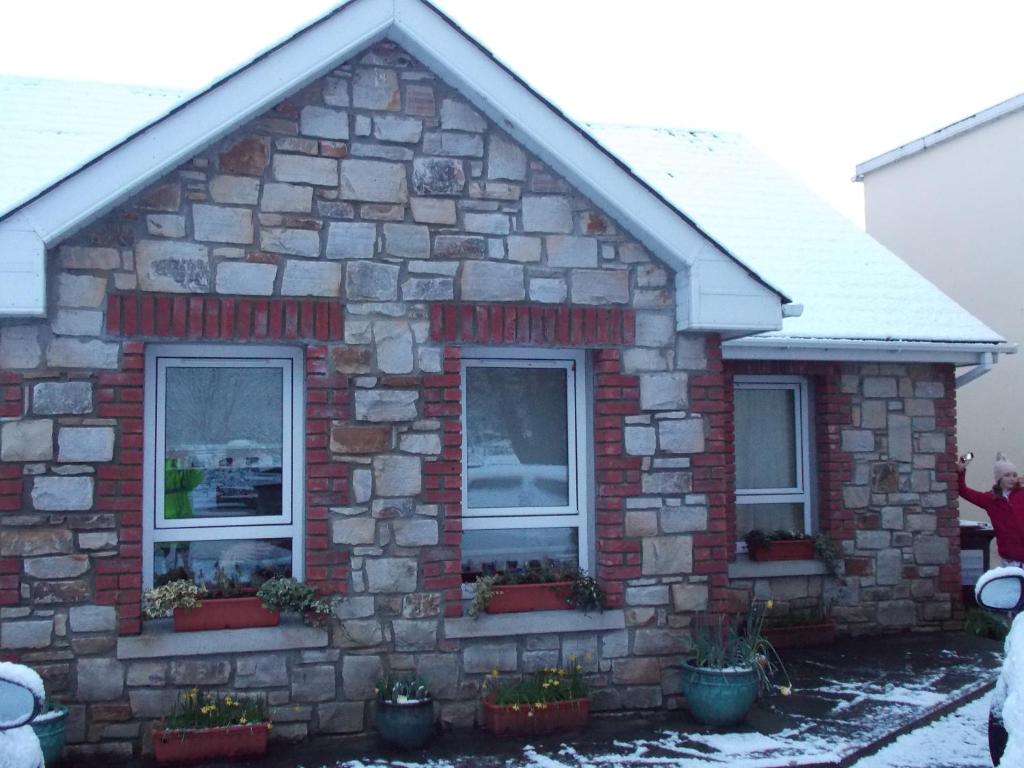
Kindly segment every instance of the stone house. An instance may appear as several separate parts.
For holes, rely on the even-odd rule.
[[[179,690],[197,685],[267,693],[282,738],[364,731],[375,680],[383,670],[414,671],[430,680],[445,724],[472,726],[486,674],[516,675],[573,656],[583,660],[600,710],[679,707],[679,664],[695,614],[739,610],[753,598],[773,598],[782,612],[828,599],[844,634],[954,628],[960,619],[954,435],[956,366],[973,366],[1010,346],[869,238],[834,215],[736,137],[710,133],[576,125],[423,0],[356,0],[306,28],[0,217],[0,418],[0,646],[4,655],[33,665],[71,706],[73,752],[124,755],[146,748],[147,726],[169,710]],[[140,616],[141,591],[173,574],[251,576],[260,568],[289,573],[338,598],[335,620],[323,629],[287,623],[271,628],[176,634]],[[603,613],[554,611],[471,618],[465,615],[464,574],[543,557],[571,561],[597,576],[609,596]],[[842,553],[834,576],[819,561],[757,564],[746,557],[741,535],[758,526],[825,533]],[[198,469],[203,482],[181,491],[188,473]]]

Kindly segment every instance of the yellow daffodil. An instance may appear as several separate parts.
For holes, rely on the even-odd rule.
[[[244,725],[248,722],[246,717],[242,716],[241,718],[240,716],[239,723],[240,725]]]
[[[770,598],[766,603],[766,607],[768,610],[772,610],[774,605],[774,601]]]
[[[493,677],[498,677],[498,671],[495,667],[493,670],[492,668],[491,675]]]
[[[790,686],[780,686],[779,690],[782,696],[787,696],[791,695],[792,691]]]
[[[518,712],[521,706],[517,703],[513,703],[511,707],[512,711]]]

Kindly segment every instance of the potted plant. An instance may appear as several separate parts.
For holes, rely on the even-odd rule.
[[[787,614],[773,615],[766,620],[763,634],[776,650],[797,647],[808,647],[832,644],[836,639],[836,625],[831,616],[831,603],[819,598],[817,604],[809,607],[790,610]]]
[[[791,531],[779,530],[766,532],[755,528],[744,537],[750,559],[758,561],[801,560],[810,560],[815,559],[816,548],[814,538],[808,535]]]
[[[66,738],[66,725],[69,710],[67,706],[59,703],[47,700],[41,710],[29,724],[39,740],[46,766],[54,766],[58,763]]]
[[[552,563],[532,564],[528,568],[478,576],[473,585],[474,596],[469,609],[469,615],[476,616],[481,612],[502,613],[542,610],[576,609],[585,611],[603,608],[604,593],[596,579],[574,566],[569,567]]]
[[[532,676],[506,685],[495,683],[493,687],[485,683],[484,714],[485,727],[494,734],[531,735],[584,728],[589,720],[590,703],[589,688],[583,676],[582,667],[576,661],[576,657],[570,656],[568,666],[540,670]],[[496,669],[490,679],[497,681]]]
[[[428,685],[420,679],[402,679],[388,675],[377,682],[374,724],[377,731],[383,741],[403,749],[415,749],[424,746],[434,733],[435,725],[433,704]]]
[[[701,618],[693,624],[691,632],[693,655],[683,662],[683,692],[692,715],[702,723],[716,726],[735,725],[743,720],[759,693],[772,690],[771,676],[777,672],[786,675],[786,684],[779,689],[784,696],[792,690],[785,669],[773,646],[762,634],[765,609],[752,604],[745,617],[730,622],[721,616]]]
[[[266,753],[268,733],[271,727],[266,700],[261,697],[213,693],[194,689],[180,694],[174,713],[152,729],[154,753],[157,764],[166,765],[201,762],[218,759],[260,758]]]
[[[146,618],[157,618],[173,614],[175,631],[188,631],[273,626],[279,624],[280,610],[266,608],[256,595],[244,596],[208,598],[209,589],[185,579],[178,579],[148,590],[144,593],[143,614]]]
[[[264,582],[257,591],[256,595],[266,609],[287,613],[292,613],[302,616],[305,622],[311,625],[318,626],[323,624],[332,611],[332,606],[329,600],[317,598],[315,589],[290,577],[275,577]]]

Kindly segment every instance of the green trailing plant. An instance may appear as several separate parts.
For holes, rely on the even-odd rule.
[[[169,615],[176,608],[195,608],[201,606],[201,597],[207,596],[207,589],[188,580],[180,579],[147,590],[143,596],[143,615],[147,618],[159,618]]]
[[[478,576],[473,585],[474,594],[467,613],[474,617],[485,611],[496,586],[570,582],[569,592],[566,600],[567,606],[584,612],[603,609],[605,593],[597,580],[576,566],[566,566],[555,563],[534,564],[526,568]]]
[[[262,584],[257,592],[257,596],[266,607],[288,613],[300,614],[308,624],[321,625],[332,612],[332,606],[330,601],[317,597],[314,588],[289,577],[276,577],[268,580]]]
[[[244,725],[271,724],[266,699],[258,696],[238,696],[228,693],[214,693],[193,688],[180,694],[173,714],[164,719],[163,727],[168,730],[190,730]]]
[[[763,634],[766,615],[773,605],[772,600],[762,604],[752,603],[745,616],[729,617],[721,615],[700,615],[691,626],[691,638],[692,650],[690,660],[693,665],[702,668],[719,670],[752,668],[757,673],[759,688],[762,692],[770,692],[774,687],[772,676],[782,673],[786,683],[778,688],[785,696],[791,692],[792,685],[783,663],[775,649]]]
[[[577,662],[577,657],[569,656],[567,666],[545,668],[521,680],[502,683],[499,678],[497,670],[493,670],[483,686],[485,693],[493,696],[495,704],[541,709],[549,703],[579,699],[589,696],[590,689],[584,677],[582,665]]]
[[[816,556],[820,559],[825,566],[830,576],[839,576],[839,565],[841,558],[841,554],[835,542],[826,533],[818,533],[814,538]]]
[[[398,704],[411,704],[429,700],[431,696],[428,683],[423,679],[405,677],[389,674],[379,679],[374,689],[377,695],[378,700]]]
[[[964,628],[966,632],[974,635],[999,641],[1004,641],[1009,631],[1009,627],[1004,618],[976,607],[972,607],[967,610]]]
[[[754,529],[747,533],[743,538],[749,549],[756,549],[764,546],[770,542],[777,541],[788,541],[807,540],[811,538],[809,535],[789,530],[780,529],[772,531],[766,531],[758,529]]]

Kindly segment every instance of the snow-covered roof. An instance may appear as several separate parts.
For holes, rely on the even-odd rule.
[[[1004,339],[952,300],[898,257],[852,223],[738,135],[711,131],[596,125],[586,128],[636,174],[748,267],[804,307],[801,316],[784,318],[782,330],[756,336],[769,342],[789,339],[951,343],[1002,343]]]
[[[861,181],[867,174],[918,153],[930,147],[968,132],[1006,116],[1024,109],[1024,94],[1020,94],[983,110],[863,162],[857,165],[854,180]]]
[[[185,92],[164,89],[90,82],[80,82],[0,75],[0,215],[67,175],[138,128],[165,113],[184,98]]]

